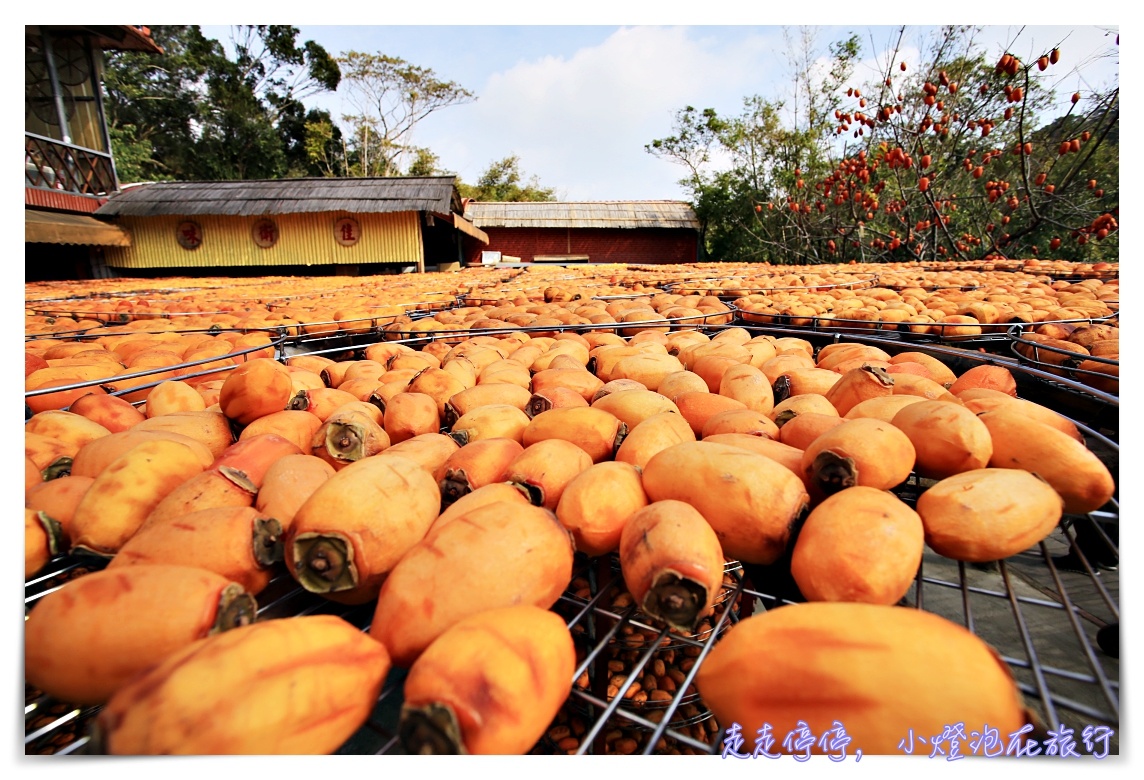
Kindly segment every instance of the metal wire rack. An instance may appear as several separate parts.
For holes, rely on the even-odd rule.
[[[690,294],[708,294],[726,300],[731,300],[753,294],[766,294],[776,292],[803,291],[823,291],[835,289],[844,289],[859,290],[878,286],[879,278],[877,274],[853,274],[854,278],[847,281],[827,283],[810,283],[803,285],[777,286],[760,286],[756,283],[763,277],[726,277],[680,282],[666,285],[665,290],[672,293],[684,294],[684,290],[691,290]],[[730,288],[715,286],[703,290],[702,284],[740,279],[751,284]],[[789,274],[776,274],[774,278],[786,278]]]
[[[1048,321],[1033,323],[1018,322],[986,323],[973,326],[980,330],[978,334],[958,332],[966,330],[967,325],[962,323],[916,323],[901,321],[859,320],[833,316],[787,314],[782,312],[768,313],[757,313],[730,303],[740,325],[760,325],[778,330],[794,328],[813,333],[828,334],[837,333],[848,337],[874,335],[887,339],[920,343],[953,343],[965,346],[976,346],[991,342],[1006,344],[1026,328],[1035,325],[1067,325],[1104,324],[1118,321],[1118,312],[1095,318]]]
[[[1109,268],[1097,270],[1087,263],[1073,263],[1070,269],[1057,269],[1037,267],[1026,267],[1026,260],[999,258],[979,261],[949,261],[936,265],[919,265],[918,270],[929,272],[960,271],[977,271],[990,270],[1012,272],[1024,272],[1038,276],[1046,276],[1055,280],[1092,279],[1110,280],[1119,278],[1119,263],[1111,264]]]
[[[197,360],[185,362],[174,365],[148,369],[110,377],[42,388],[24,392],[25,399],[91,387],[109,386],[138,379],[145,380],[149,377],[160,376],[156,381],[130,385],[113,391],[108,395],[128,395],[152,388],[163,382],[171,371],[187,371],[178,375],[178,379],[189,379],[212,374],[224,373],[238,367],[237,363],[221,366],[213,366],[201,371],[193,371],[194,367],[217,363],[222,359],[248,359],[244,356],[270,348],[275,350],[276,355],[283,356],[287,337],[279,336],[268,343],[252,347],[237,349],[222,356],[216,355]],[[30,409],[26,407],[26,413],[30,413]]]
[[[1090,446],[1099,446],[1102,440],[1112,443],[1118,440],[1119,423],[1118,410],[1118,396],[1062,375],[1060,371],[1049,371],[1020,361],[1006,354],[1009,339],[950,343],[902,341],[892,333],[867,330],[861,333],[848,333],[744,324],[710,327],[711,331],[741,327],[750,334],[795,337],[809,341],[817,349],[827,344],[845,341],[876,346],[892,355],[905,350],[922,352],[943,361],[958,375],[977,365],[994,365],[1006,367],[1014,375],[1020,397],[1047,406],[1080,424],[1087,425],[1086,432]]]
[[[401,308],[405,314],[420,312],[432,312],[451,308],[457,305],[457,295],[450,293],[428,293],[429,296],[437,295],[446,296],[436,300],[426,300],[396,303],[365,308]],[[338,293],[327,293],[320,296],[312,296],[304,302],[297,301],[293,298],[284,299],[282,303],[266,303],[266,310],[273,312],[279,310],[313,310],[312,301],[328,298],[338,298]],[[386,314],[376,316],[383,318],[395,316]]]
[[[84,319],[114,324],[121,324],[140,319],[176,319],[186,317],[196,317],[216,315],[228,315],[234,313],[226,311],[194,311],[184,312],[174,311],[134,313],[128,312],[104,311],[77,311],[73,309],[51,309],[32,307],[31,313],[44,316],[67,317],[79,315]]]
[[[1012,670],[1040,732],[1065,725],[1079,735],[1086,726],[1106,726],[1114,731],[1109,752],[1118,753],[1120,709],[1118,497],[1088,515],[1065,516],[1057,529],[1034,548],[993,564],[966,564],[938,556],[927,549],[913,583],[900,605],[938,614],[967,628],[996,649]],[[803,600],[782,562],[766,567],[728,563],[718,610],[694,637],[667,630],[627,601],[616,555],[593,560],[579,554],[571,584],[552,609],[563,617],[576,639],[578,664],[564,705],[532,752],[541,754],[718,753],[726,724],[718,724],[691,684],[709,652],[726,631],[751,614]],[[1118,478],[1118,399],[1067,379],[1000,357],[937,345],[919,347],[949,361],[1003,363],[1017,374],[1022,396],[1050,405],[1074,419],[1092,449]],[[25,686],[25,753],[62,755],[87,752],[89,725],[100,708],[71,706]],[[279,563],[279,571],[258,598],[260,621],[312,614],[335,614],[366,631],[374,605],[344,606],[304,591]],[[390,673],[370,718],[337,752],[345,754],[401,754],[397,733],[405,672],[398,669]],[[73,578],[106,565],[104,559],[61,554],[25,585],[25,613],[33,609],[38,600]],[[931,483],[913,475],[894,491],[910,506]],[[854,340],[894,347],[894,341],[867,337]],[[821,343],[827,334],[802,332]]]
[[[645,320],[610,323],[603,325],[591,323],[562,325],[514,326],[503,329],[461,329],[443,328],[430,331],[416,331],[397,329],[386,331],[387,338],[400,341],[428,336],[462,339],[478,335],[493,336],[503,336],[509,332],[522,332],[537,336],[558,332],[582,333],[587,332],[617,332],[621,335],[631,335],[640,329],[673,327],[678,328],[699,328],[717,325],[730,319],[733,313],[728,311],[707,314],[685,315],[657,320]]]
[[[284,328],[236,328],[222,327],[217,326],[157,330],[135,329],[131,331],[132,335],[152,335],[176,333],[182,335],[196,334],[215,335],[226,333],[236,333],[245,334],[259,332],[263,332],[272,337],[283,337]],[[106,334],[103,328],[94,328],[71,331],[55,331],[43,334],[27,333],[25,337],[26,341],[32,340],[39,341],[72,341],[83,342],[97,339]]]
[[[1092,355],[1068,350],[1063,348],[1030,340],[1024,337],[1020,331],[1011,331],[1008,336],[1010,350],[1021,363],[1037,367],[1051,373],[1077,380],[1088,385],[1119,394],[1118,359]],[[1095,370],[1094,365],[1102,365],[1117,369],[1115,373]],[[1082,368],[1086,363],[1090,368]]]
[[[879,281],[878,287],[884,289],[900,292],[907,290],[921,290],[928,292],[947,291],[969,292],[982,289],[984,285],[942,284],[937,284],[920,280],[913,284],[891,284]]]
[[[1118,508],[1071,518],[1036,548],[992,565],[964,564],[927,552],[903,606],[927,610],[962,625],[995,647],[1013,671],[1026,702],[1042,725],[1052,729],[1062,724],[1080,734],[1087,725],[1103,725],[1119,732],[1119,660],[1102,649],[1101,630],[1119,623],[1116,529]],[[642,615],[633,604],[614,606],[625,590],[613,556],[593,561],[581,558],[575,579],[588,581],[588,597],[569,589],[553,608],[565,618],[577,641],[579,663],[565,705],[532,752],[583,754],[644,753],[709,753],[717,751],[723,732],[692,686],[695,674],[712,647],[730,626],[755,612],[801,601],[796,588],[759,566],[729,570],[721,610],[704,636],[688,637],[672,633]],[[84,752],[88,739],[88,728],[99,707],[73,707],[25,688],[25,754]],[[346,607],[303,591],[283,569],[258,597],[260,621],[312,614],[336,614],[365,631],[372,616],[372,605]],[[340,749],[340,753],[401,753],[397,732],[404,672],[396,669],[386,682],[370,720]],[[102,567],[102,562],[72,556],[54,560],[47,571],[25,585],[25,609],[75,575]],[[648,679],[678,681],[674,693],[649,702],[630,694]],[[913,478],[898,492],[909,504],[922,486]],[[607,695],[618,673],[623,681]],[[1119,751],[1119,736],[1114,736],[1112,750]],[[644,637],[639,643],[624,641],[631,636]]]
[[[97,299],[126,298],[150,295],[165,295],[198,292],[204,290],[217,290],[221,287],[231,288],[258,286],[262,282],[254,281],[245,282],[232,278],[218,279],[213,285],[208,279],[202,285],[175,287],[161,287],[149,286],[140,288],[114,289],[94,289],[82,294],[71,295],[64,297],[59,296],[53,283],[28,283],[25,288],[29,294],[38,289],[44,289],[44,297],[37,297],[33,294],[27,299],[38,303],[57,302],[65,302],[75,300],[85,301]],[[106,279],[97,281],[88,280],[87,285],[97,284],[104,287],[122,285],[123,280]]]

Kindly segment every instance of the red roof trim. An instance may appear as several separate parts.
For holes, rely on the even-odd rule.
[[[83,196],[65,192],[25,187],[25,207],[34,207],[76,213],[89,214],[93,213],[108,200],[103,197],[97,197]]]

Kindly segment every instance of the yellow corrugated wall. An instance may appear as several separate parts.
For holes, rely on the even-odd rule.
[[[105,251],[108,266],[134,269],[195,267],[200,268],[275,265],[336,265],[378,263],[420,264],[423,260],[419,212],[355,214],[344,212],[314,213],[268,215],[278,226],[279,238],[275,246],[263,249],[254,243],[251,229],[264,217],[192,216],[119,217],[117,223],[131,231],[133,244],[129,247],[108,247]],[[346,247],[336,243],[333,226],[340,218],[349,216],[357,220],[361,228],[361,238],[355,246]],[[176,227],[185,220],[195,221],[202,229],[203,243],[194,250],[183,249],[176,241]]]

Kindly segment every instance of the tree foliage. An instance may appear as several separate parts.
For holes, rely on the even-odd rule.
[[[461,196],[479,201],[524,202],[550,201],[555,200],[555,189],[541,186],[538,177],[534,175],[525,180],[520,168],[520,160],[518,155],[513,154],[499,160],[493,161],[481,175],[475,185],[469,185],[458,181],[458,188]]]
[[[1118,172],[1118,85],[1075,96],[1068,114],[1046,123],[1043,118],[1052,103],[1047,78],[1058,59],[1053,49],[1027,64],[1007,53],[999,59],[988,58],[971,28],[946,27],[927,44],[921,67],[909,71],[898,58],[904,27],[882,64],[878,82],[853,86],[853,65],[861,53],[855,36],[829,46],[825,69],[808,34],[789,40],[794,89],[787,101],[748,97],[740,114],[722,117],[712,109],[686,108],[676,114],[673,135],[648,143],[647,152],[682,165],[688,174],[682,181],[704,226],[704,247],[712,259],[796,262],[973,260],[985,256],[1028,257],[1040,254],[1065,259],[1106,259],[1117,256]]]
[[[164,51],[162,55],[124,51],[109,52],[103,72],[104,102],[119,179],[125,182],[187,178],[195,156],[193,152],[201,96],[199,90],[208,70],[207,62],[220,54],[217,44],[201,35],[198,27],[153,26],[151,36]]]
[[[346,99],[354,111],[341,117],[349,125],[347,163],[352,176],[391,176],[401,174],[404,159],[417,154],[411,143],[412,130],[419,122],[442,108],[471,102],[477,98],[457,82],[440,80],[432,69],[414,65],[398,57],[349,51],[338,57]]]
[[[305,155],[305,166],[310,170],[317,169],[319,175],[327,177],[345,176],[345,171],[342,136],[339,128],[335,125],[327,112],[310,112],[303,126],[302,150]]]
[[[431,70],[388,55],[348,52],[335,59],[313,41],[298,42],[299,29],[280,25],[249,25],[232,28],[230,48],[204,36],[198,26],[156,26],[150,30],[165,53],[158,55],[130,52],[110,52],[103,76],[109,129],[120,181],[265,179],[304,176],[426,176],[446,173],[436,152],[412,143],[415,125],[440,109],[473,101],[476,96],[456,82],[442,80]],[[458,182],[463,195],[484,200],[552,200],[556,191],[521,173],[517,155],[492,162],[474,186]],[[320,92],[340,89],[353,112],[336,119],[327,111],[306,107],[304,100]]]
[[[255,25],[234,28],[232,59],[220,42],[205,37],[197,26],[153,26],[152,35],[165,52],[160,55],[132,52],[109,52],[104,74],[107,115],[119,177],[123,181],[175,179],[194,180],[256,178],[275,178],[287,175],[322,175],[325,171],[310,157],[307,126],[323,121],[323,112],[308,111],[301,100],[318,92],[336,89],[341,76],[336,61],[314,41],[297,42],[298,28],[280,25]]]
[[[276,25],[250,25],[236,27],[232,40],[235,50],[235,67],[242,81],[271,108],[273,119],[282,107],[322,91],[333,91],[337,89],[341,76],[337,61],[326,52],[324,48],[312,41],[297,45],[298,29],[290,26]]]
[[[405,175],[412,176],[427,176],[438,175],[444,173],[440,166],[440,160],[438,156],[427,148],[419,147],[414,151],[414,158],[411,162]]]

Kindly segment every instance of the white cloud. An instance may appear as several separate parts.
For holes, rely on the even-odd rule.
[[[1119,69],[1119,48],[1116,44],[1117,27],[1077,26],[1032,26],[1023,28],[999,26],[987,29],[982,40],[988,44],[990,53],[999,57],[1006,48],[1023,61],[1030,62],[1059,45],[1060,61],[1046,71],[1047,83],[1056,92],[1058,109],[1063,112],[1069,104],[1069,96],[1077,90],[1085,94],[1112,84]]]
[[[1056,111],[1043,117],[1047,121],[1068,110],[1069,98],[1073,92],[1080,91],[1084,94],[1106,87],[1116,80],[1119,69],[1115,27],[1030,25],[1022,26],[986,25],[974,33],[974,40],[984,50],[987,61],[992,62],[1008,50],[1024,62],[1032,62],[1056,46],[1060,47],[1060,60],[1044,73],[1044,84],[1056,93]],[[909,39],[913,58],[905,57],[910,68],[917,63],[923,36],[934,34],[938,28],[919,28]]]
[[[583,48],[567,58],[550,56],[522,63],[492,75],[477,91],[480,100],[425,124],[420,141],[432,147],[446,164],[456,165],[464,179],[473,181],[490,162],[511,153],[519,154],[524,172],[537,175],[544,185],[557,187],[561,197],[569,200],[659,198],[676,198],[684,196],[675,183],[683,170],[646,154],[644,144],[670,134],[673,113],[688,104],[735,112],[743,95],[760,89],[761,75],[774,71],[777,31],[773,35],[751,34],[728,46],[694,28],[631,27],[619,29],[597,46]],[[463,143],[453,140],[463,131]]]
[[[453,75],[478,95],[477,102],[440,111],[419,125],[412,143],[432,148],[446,168],[457,171],[465,181],[474,182],[490,163],[511,154],[519,154],[523,171],[568,200],[678,198],[687,196],[677,184],[685,169],[645,153],[644,145],[671,134],[674,113],[685,106],[712,107],[726,115],[739,113],[743,97],[756,93],[770,99],[789,99],[792,83],[781,27],[730,28],[635,26],[599,31],[600,41],[574,50],[555,41],[550,49],[533,46],[514,63],[489,72]],[[1112,42],[1099,27],[1025,27],[986,26],[979,38],[990,56],[999,56],[1008,42],[1023,59],[1063,41],[1061,62],[1048,72],[1061,99],[1108,81],[1116,69],[1116,62],[1097,58]],[[897,27],[817,27],[816,45],[820,51],[852,30],[861,36],[863,58],[855,67],[853,87],[880,83],[889,53],[897,39]],[[904,60],[913,75],[936,27],[908,28],[891,67],[896,78],[898,62]],[[500,51],[483,59],[507,63],[503,48],[521,40],[495,27],[473,28],[471,46],[477,52],[500,46]],[[538,36],[550,37],[555,28],[536,28]],[[1072,69],[1085,63],[1085,81]],[[417,62],[446,71],[442,62]],[[584,28],[577,29],[577,40],[585,40]]]

